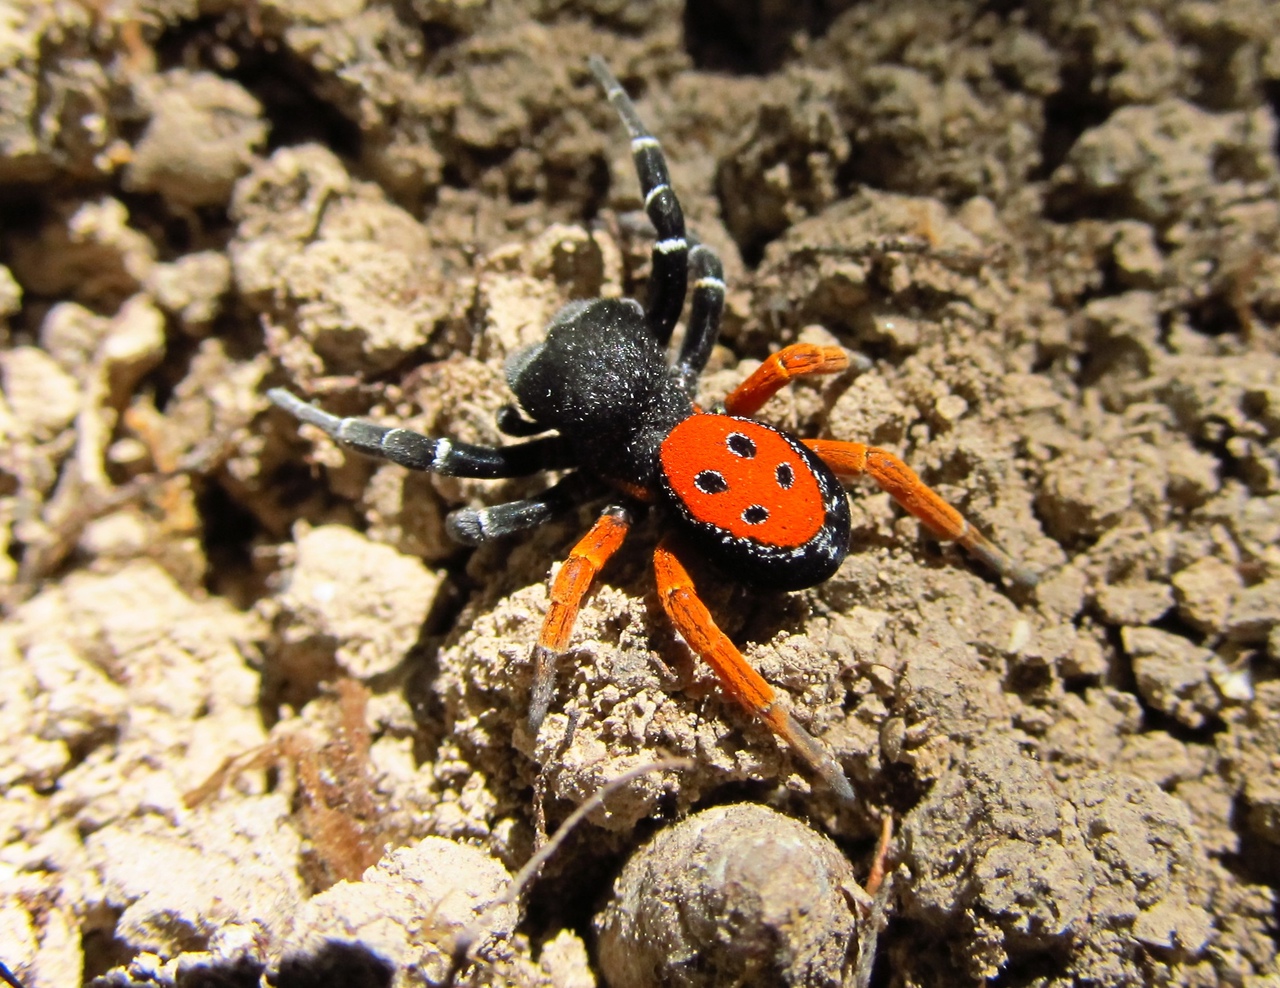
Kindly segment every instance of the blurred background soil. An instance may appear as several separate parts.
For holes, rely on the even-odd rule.
[[[0,18],[0,958],[32,988],[101,984],[441,984],[460,931],[480,931],[460,984],[1276,985],[1280,858],[1280,195],[1280,6],[1264,0],[1035,3],[667,0],[5,0]],[[854,549],[834,580],[799,595],[751,594],[710,570],[696,576],[728,632],[848,771],[860,801],[845,809],[718,690],[660,616],[648,566],[658,527],[641,525],[584,607],[544,730],[532,738],[524,719],[548,571],[591,521],[591,509],[470,553],[443,537],[444,514],[537,491],[548,479],[486,482],[424,476],[345,452],[267,405],[264,389],[283,384],[333,410],[490,444],[506,393],[501,364],[572,298],[643,294],[651,240],[622,128],[585,69],[590,52],[605,56],[664,145],[691,230],[722,253],[731,287],[703,398],[719,398],[770,352],[797,339],[839,344],[867,358],[854,371],[784,391],[761,414],[802,434],[861,440],[895,451],[1042,579],[1019,593],[926,536],[880,492],[853,490]],[[540,838],[612,778],[668,754],[694,758],[690,771],[652,773],[614,793],[564,845],[524,901],[495,905]],[[861,893],[884,816],[898,825],[879,906]]]

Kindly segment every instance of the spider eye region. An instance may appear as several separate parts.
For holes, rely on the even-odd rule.
[[[660,456],[665,482],[691,520],[710,525],[731,536],[779,547],[798,547],[813,539],[824,524],[825,510],[822,489],[796,445],[777,430],[754,421],[722,415],[696,414],[680,422],[663,441]]]

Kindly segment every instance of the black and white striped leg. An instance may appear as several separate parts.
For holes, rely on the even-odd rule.
[[[558,435],[504,447],[488,447],[428,436],[406,429],[383,426],[364,419],[334,416],[282,389],[275,388],[266,392],[271,401],[300,420],[318,427],[334,439],[362,453],[386,459],[411,469],[447,475],[490,479],[523,476],[549,469],[558,469],[568,465],[568,451]]]
[[[660,143],[645,127],[628,95],[600,56],[591,56],[588,66],[618,113],[628,132],[632,153],[644,200],[645,209],[658,234],[654,247],[646,310],[648,324],[656,339],[663,345],[668,343],[683,306],[687,286],[689,249],[681,207],[672,187]]]
[[[530,498],[502,503],[479,509],[461,509],[451,512],[446,519],[446,529],[454,540],[464,544],[475,545],[541,525],[555,516],[568,510],[588,496],[589,487],[577,473],[569,475],[548,489]]]
[[[714,250],[705,244],[697,243],[690,250],[689,265],[693,281],[693,289],[688,326],[675,367],[677,379],[691,399],[695,399],[698,378],[705,366],[718,337],[724,304],[725,288],[722,263]]]

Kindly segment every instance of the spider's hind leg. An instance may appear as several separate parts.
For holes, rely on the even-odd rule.
[[[991,541],[956,509],[948,503],[897,456],[885,450],[854,442],[805,439],[804,443],[840,477],[868,476],[906,510],[918,519],[940,539],[957,542],[973,556],[1004,578],[1025,589],[1037,586],[1039,578],[1035,572],[1015,560]]]
[[[840,373],[850,365],[849,355],[843,348],[836,346],[823,346],[807,343],[795,343],[772,354],[745,380],[738,385],[725,399],[725,410],[729,415],[752,416],[774,395],[793,379],[803,376]]]
[[[611,504],[604,508],[592,528],[573,548],[559,570],[551,588],[548,610],[536,645],[533,650],[534,678],[528,717],[530,729],[536,736],[548,711],[554,688],[555,667],[561,654],[566,650],[578,611],[595,577],[624,541],[633,521],[632,512],[623,505]]]
[[[797,722],[773,688],[751,665],[719,627],[698,595],[690,575],[677,554],[677,542],[668,536],[654,551],[654,567],[660,602],[669,619],[691,649],[714,671],[725,693],[761,721],[807,763],[843,802],[853,803],[855,793],[840,763]]]

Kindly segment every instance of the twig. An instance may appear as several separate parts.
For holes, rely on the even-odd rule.
[[[661,771],[683,771],[694,767],[693,761],[683,758],[671,758],[645,764],[632,769],[611,780],[574,810],[557,829],[552,837],[530,857],[500,896],[488,905],[471,925],[456,937],[451,952],[450,965],[443,984],[451,985],[475,944],[483,938],[488,930],[490,917],[498,910],[518,901],[552,855],[556,853],[579,823],[602,805],[613,793],[646,774]]]
[[[534,783],[534,799],[533,803],[535,830],[535,850],[540,849],[547,843],[548,837],[546,829],[546,812],[547,764],[560,760],[571,744],[577,728],[581,713],[576,707],[569,711],[567,726],[555,753],[540,769]]]
[[[882,817],[880,835],[871,869],[864,890],[872,897],[869,906],[859,925],[858,938],[858,958],[854,976],[853,988],[869,988],[877,952],[879,936],[887,926],[889,906],[892,895],[892,881],[886,881],[887,873],[886,865],[893,834],[893,818],[889,812]]]

